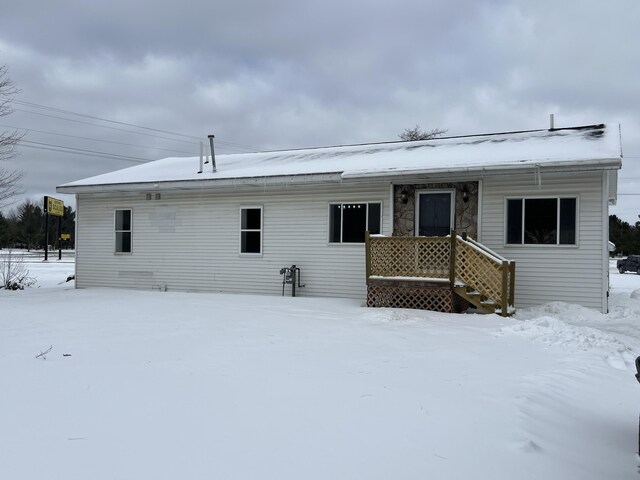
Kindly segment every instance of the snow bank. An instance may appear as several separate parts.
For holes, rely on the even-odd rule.
[[[48,287],[18,292],[0,292],[0,426],[0,478],[126,479],[130,478],[339,479],[489,478],[494,480],[631,478],[637,474],[636,446],[640,391],[628,360],[639,351],[638,316],[640,301],[631,295],[640,285],[616,292],[609,316],[560,302],[521,312],[513,319],[490,315],[452,315],[413,310],[367,309],[350,300],[93,289],[77,291],[64,282],[66,271],[53,272]],[[38,263],[33,272],[58,269],[59,265]],[[53,349],[46,360],[34,356],[51,345]]]
[[[592,351],[597,353],[613,367],[624,370],[635,369],[634,362],[636,356],[640,355],[640,296],[634,286],[640,285],[640,276],[621,275],[616,272],[610,273],[613,285],[608,315],[588,308],[562,302],[552,302],[535,308],[519,309],[514,318],[518,323],[500,330],[500,334],[515,334],[549,345],[557,345],[570,352],[581,351]]]

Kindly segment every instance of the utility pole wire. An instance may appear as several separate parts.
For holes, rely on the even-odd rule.
[[[92,157],[123,161],[137,163],[148,163],[144,161],[130,160],[122,158],[119,158],[110,154],[105,154],[91,153],[79,152],[63,149],[59,149],[48,147],[43,147],[32,145],[22,145],[22,147],[48,151],[59,153],[71,154],[78,155],[82,155],[86,157]]]
[[[201,137],[194,136],[165,130],[128,123],[80,113],[48,106],[31,102],[20,100],[14,100],[13,103],[30,107],[43,109],[49,111],[63,113],[69,115],[74,115],[86,118],[132,127],[162,133],[189,138],[201,141]],[[237,147],[237,149],[241,149],[253,151],[260,151],[261,149],[253,146],[219,140],[216,143],[228,145],[230,147]],[[19,109],[13,109],[27,113],[37,113]],[[139,132],[128,131],[131,133],[135,133],[142,134]],[[101,126],[98,125],[87,123],[88,125]],[[63,117],[53,117],[57,118],[66,119]],[[167,139],[170,140],[179,141],[175,139]],[[167,137],[158,137],[162,139]]]
[[[75,152],[92,154],[96,154],[113,158],[133,160],[143,163],[154,161],[151,159],[147,159],[139,157],[108,153],[110,152],[102,152],[91,150],[46,143],[29,141],[22,139],[19,144],[27,147],[32,146],[36,148],[48,147],[58,149],[62,149],[70,153]]]
[[[183,134],[155,128],[137,125],[125,122],[118,121],[71,111],[52,107],[20,100],[13,100],[14,103],[31,107],[39,108],[51,111],[68,114],[101,121],[127,126],[138,128],[151,131],[189,138],[196,140],[201,140],[201,138],[195,136]]]
[[[97,127],[109,129],[128,133],[132,134],[143,135],[167,140],[175,142],[185,143],[186,144],[193,145],[196,143],[192,141],[181,140],[177,139],[173,139],[161,136],[148,133],[139,132],[135,132],[130,130],[87,122],[67,118],[43,113],[30,111],[17,108],[13,108],[13,110],[36,115],[77,123]]]
[[[145,145],[133,144],[108,140],[65,134],[55,132],[45,131],[14,126],[0,125],[3,128],[10,128],[18,130],[22,130],[26,133],[32,132],[74,138],[90,141],[100,142],[142,148],[153,150],[158,150],[176,153],[179,153],[192,156],[197,156],[197,152],[187,152]]]

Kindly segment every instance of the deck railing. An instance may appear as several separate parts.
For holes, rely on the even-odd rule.
[[[401,237],[367,236],[367,277],[416,277],[449,278],[450,272],[450,253],[451,243],[447,237]]]
[[[460,236],[453,231],[448,237],[391,237],[376,235],[372,236],[366,235],[366,271],[367,283],[381,279],[395,278],[426,279],[448,279],[452,288],[457,287],[456,291],[471,300],[481,298],[484,304],[490,306],[503,315],[507,315],[514,304],[515,270],[515,263],[506,259],[465,235]]]

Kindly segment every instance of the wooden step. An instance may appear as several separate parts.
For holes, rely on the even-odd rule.
[[[487,300],[480,292],[473,290],[471,292],[467,286],[454,286],[454,292],[480,310],[486,313],[495,313],[496,309],[496,305],[493,301]]]

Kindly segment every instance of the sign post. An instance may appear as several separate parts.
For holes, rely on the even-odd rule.
[[[71,234],[65,233],[61,233],[60,236],[59,241],[60,245],[59,256],[59,260],[61,260],[61,253],[62,245],[63,241],[66,242],[68,249],[68,245],[70,238],[71,240]]]
[[[62,218],[64,214],[64,201],[47,196],[44,196],[45,229],[45,255],[44,260],[48,261],[49,235],[49,215],[58,216],[58,221],[57,238],[60,239],[61,234]],[[61,243],[58,239],[59,251],[59,261],[61,258]]]

